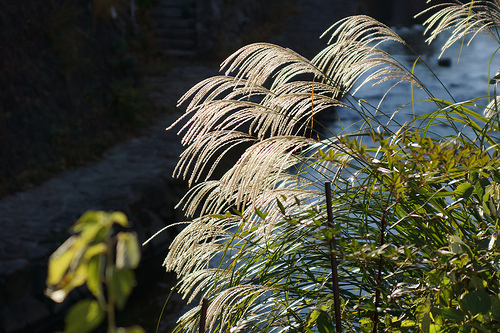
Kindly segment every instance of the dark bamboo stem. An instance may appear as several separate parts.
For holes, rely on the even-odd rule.
[[[381,253],[378,260],[378,267],[377,278],[376,282],[377,284],[375,292],[375,303],[373,319],[373,328],[372,333],[376,333],[378,328],[378,309],[380,301],[381,286],[382,276],[383,260],[383,256]],[[380,234],[381,232],[380,247],[385,246],[385,237],[386,221],[386,217],[387,213],[392,206],[393,205],[389,206],[389,201],[392,195],[394,189],[392,186],[387,202],[386,209],[383,211],[380,224]]]
[[[335,241],[335,235],[332,235],[332,239],[329,242],[330,258],[332,274],[332,278],[334,299],[334,308],[336,331],[338,333],[342,333],[340,305],[339,286],[338,278],[337,261],[335,250],[336,246]],[[328,226],[329,227],[333,228],[333,218],[332,205],[331,182],[325,182],[326,206],[327,210]]]
[[[383,259],[382,254],[380,254],[380,256],[378,260],[378,264],[377,281],[376,279],[377,286],[375,292],[375,306],[373,318],[373,328],[372,333],[376,333],[377,332],[378,320],[378,311],[377,309],[379,305],[380,301],[380,297],[381,279]],[[381,219],[381,235],[380,246],[383,246],[385,242],[384,236],[385,232],[385,212],[386,214],[385,210],[384,212]]]
[[[205,296],[202,301],[202,304],[200,318],[199,333],[205,333],[206,327],[206,320],[208,305],[208,300]]]

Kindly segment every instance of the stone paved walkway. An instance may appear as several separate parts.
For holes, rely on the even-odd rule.
[[[107,152],[100,162],[64,173],[40,186],[6,198],[0,201],[0,332],[23,332],[28,327],[52,315],[57,309],[43,294],[47,258],[67,236],[67,230],[82,213],[89,209],[122,210],[131,215],[144,214],[151,220],[150,227],[140,235],[144,238],[161,227],[165,218],[174,219],[181,217],[158,213],[150,208],[159,197],[165,197],[156,205],[174,205],[180,194],[165,195],[164,190],[178,191],[178,187],[170,187],[173,182],[171,175],[181,148],[174,131],[166,132],[165,128],[177,118],[178,113],[160,116],[154,126],[145,131],[143,136],[131,139],[118,145]],[[325,46],[326,40],[319,40],[320,34],[338,19],[354,12],[357,2],[348,0],[297,0],[297,13],[288,19],[285,32],[269,41],[290,48],[308,57],[312,57]],[[149,79],[149,84],[154,88],[150,98],[159,106],[173,106],[179,97],[196,82],[218,73],[218,68],[194,63],[179,63],[166,74]]]

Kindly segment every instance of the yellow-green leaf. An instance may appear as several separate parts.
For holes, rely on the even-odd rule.
[[[500,295],[494,295],[496,296],[492,296],[492,303],[490,311],[492,317],[498,321],[500,321]]]
[[[135,279],[133,271],[127,269],[122,270],[115,270],[113,274],[113,281],[112,279],[113,286],[113,290],[115,294],[116,305],[118,309],[123,309],[130,294],[132,290],[135,285]]]
[[[87,264],[81,264],[76,267],[76,269],[69,270],[57,284],[49,287],[45,292],[47,296],[51,298],[55,302],[59,303],[63,302],[66,297],[73,289],[78,287],[84,284],[87,279],[88,273],[88,268]]]
[[[86,244],[89,244],[97,240],[98,241],[96,238],[101,231],[106,228],[101,224],[89,224],[84,227],[81,231],[79,235],[80,239]]]
[[[77,233],[81,231],[90,225],[96,224],[98,223],[98,219],[97,212],[93,211],[87,211],[79,218],[71,228],[70,231],[73,233]]]
[[[77,242],[77,236],[72,236],[65,241],[49,258],[48,267],[48,275],[46,281],[47,285],[55,285],[59,283],[62,279],[64,275],[68,270],[75,255],[77,248],[78,247],[74,246]]]
[[[416,311],[416,317],[419,326],[422,331],[427,332],[429,331],[430,324],[431,324],[430,312],[431,306],[430,308],[430,303],[428,300],[426,303],[422,303],[417,306]]]
[[[126,268],[134,269],[138,267],[141,257],[141,253],[136,234],[127,232],[121,232],[117,234],[116,259],[116,265],[117,269],[121,269]]]
[[[87,248],[84,254],[85,259],[88,260],[95,256],[106,252],[107,251],[107,247],[106,243],[102,242],[95,244]]]
[[[102,255],[98,255],[91,258],[88,264],[88,271],[87,286],[89,290],[96,298],[102,302],[104,299],[103,295],[102,280],[103,273],[104,267],[104,258]]]
[[[146,333],[146,332],[142,327],[138,326],[131,326],[133,327],[129,327],[125,328],[121,327],[117,329],[117,333]]]
[[[443,331],[441,326],[436,324],[431,324],[429,327],[429,331],[427,332],[432,333],[442,333]]]
[[[128,227],[129,225],[128,220],[126,216],[123,212],[117,212],[114,212],[109,215],[109,219],[114,222],[124,227]]]
[[[105,317],[105,313],[101,308],[98,302],[94,300],[82,300],[73,306],[69,311],[65,319],[65,333],[85,333],[93,331],[96,328],[102,323]]]
[[[473,192],[474,188],[470,183],[466,182],[457,186],[457,187],[454,192],[455,196],[459,198],[468,198]]]

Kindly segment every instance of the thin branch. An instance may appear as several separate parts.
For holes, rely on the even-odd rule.
[[[377,285],[375,292],[375,299],[373,321],[373,328],[372,332],[375,333],[377,332],[378,318],[378,308],[380,301],[380,294],[381,288],[382,274],[383,254],[381,253],[379,257],[378,264],[377,281],[376,279]],[[380,224],[380,232],[381,236],[380,243],[380,247],[385,245],[386,220],[386,216],[389,209],[394,205],[386,206],[386,207],[383,211]],[[387,205],[394,190],[394,186],[392,186],[389,195],[387,199]]]
[[[206,327],[206,321],[208,305],[208,300],[205,296],[202,301],[202,304],[200,316],[200,322],[199,333],[205,333]]]
[[[332,238],[329,242],[330,255],[330,259],[332,272],[332,277],[334,300],[334,309],[335,317],[336,333],[342,333],[341,320],[340,303],[339,290],[339,286],[337,266],[337,260],[335,252],[335,235],[332,234]],[[326,206],[327,210],[328,222],[328,227],[333,227],[332,197],[331,190],[331,182],[325,182]]]

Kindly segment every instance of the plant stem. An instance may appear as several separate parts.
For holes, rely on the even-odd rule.
[[[383,255],[381,253],[378,260],[377,274],[377,278],[376,282],[377,284],[375,292],[375,299],[373,321],[373,328],[372,333],[376,333],[378,324],[378,309],[380,301],[381,280],[383,259]],[[393,205],[389,206],[389,200],[393,194],[394,186],[392,186],[387,201],[386,207],[383,211],[380,223],[380,232],[381,236],[380,241],[380,247],[382,247],[385,243],[386,216],[388,211]]]
[[[108,293],[107,308],[106,308],[108,316],[108,333],[113,333],[116,331],[115,314],[115,293],[113,280],[114,270],[114,261],[112,248],[108,237],[107,241],[108,245],[107,253],[106,270],[106,282]]]
[[[201,313],[200,316],[199,333],[205,333],[206,325],[206,318],[208,306],[208,300],[205,296],[202,301]]]
[[[373,319],[373,328],[372,332],[375,333],[377,332],[378,316],[378,312],[377,308],[380,301],[381,274],[382,270],[382,266],[383,258],[381,253],[378,260],[378,267],[377,278],[376,283],[377,281],[377,286],[375,292],[375,305]],[[381,219],[381,237],[380,246],[384,246],[385,222],[385,216],[386,212],[385,209]]]
[[[339,333],[342,331],[341,322],[340,301],[339,290],[338,274],[337,267],[337,260],[335,252],[335,235],[332,234],[331,240],[329,240],[330,260],[332,272],[332,277],[334,300],[334,310],[335,318],[336,332]],[[325,182],[326,205],[327,211],[328,223],[328,227],[334,228],[333,227],[332,196],[331,193],[331,182]]]

